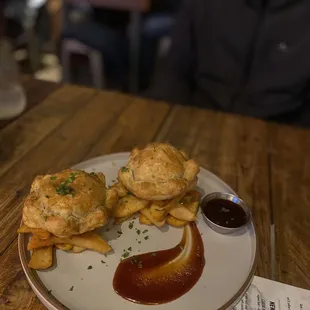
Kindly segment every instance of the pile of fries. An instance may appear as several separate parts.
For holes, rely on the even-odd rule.
[[[53,265],[54,250],[54,246],[59,249],[72,252],[73,253],[79,253],[87,249],[89,249],[104,254],[110,251],[111,249],[110,245],[99,235],[93,231],[78,235],[74,235],[66,238],[59,238],[44,230],[39,228],[30,228],[24,225],[23,225],[18,229],[18,233],[31,233],[32,235],[27,246],[27,249],[32,252],[31,258],[28,264],[30,268],[38,270],[47,269]]]
[[[141,224],[150,225],[154,225],[158,227],[162,227],[167,223],[172,226],[177,227],[184,227],[188,222],[195,221],[199,206],[199,202],[201,197],[199,192],[192,190],[169,200],[153,201],[144,200],[136,197],[126,189],[122,183],[118,182],[111,187],[118,193],[120,198],[118,204],[113,210],[113,214],[115,218],[114,224],[120,224],[132,217],[135,213],[139,212],[139,220]]]

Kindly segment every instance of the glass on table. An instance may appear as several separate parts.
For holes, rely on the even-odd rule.
[[[0,37],[0,119],[7,119],[15,117],[23,112],[26,106],[26,100],[24,91],[19,79],[18,67],[13,55],[12,47],[8,39],[4,37]]]

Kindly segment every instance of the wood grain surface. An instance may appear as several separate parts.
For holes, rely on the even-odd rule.
[[[0,131],[0,228],[0,309],[44,309],[30,288],[24,275],[18,258],[16,232],[21,216],[22,203],[32,181],[36,175],[60,170],[92,157],[113,152],[128,151],[135,146],[143,145],[151,141],[166,141],[184,149],[204,167],[216,174],[226,182],[251,206],[259,240],[259,255],[257,275],[310,289],[310,193],[310,164],[309,160],[310,146],[310,131],[277,125],[254,119],[183,106],[171,106],[165,103],[151,101],[116,93],[99,91],[77,86],[52,84],[25,78],[24,83],[29,104],[26,112],[11,122],[2,123]]]

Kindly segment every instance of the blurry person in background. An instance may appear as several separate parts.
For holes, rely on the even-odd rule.
[[[81,1],[79,6],[66,4],[65,11],[65,23],[62,36],[68,38],[74,38],[102,52],[104,59],[105,69],[107,77],[111,79],[123,89],[127,89],[128,83],[127,79],[128,67],[128,56],[129,52],[127,32],[129,23],[129,12],[116,10],[107,9],[91,6],[91,1],[87,2]],[[157,54],[158,44],[161,38],[169,34],[174,21],[174,12],[176,11],[181,0],[152,0],[151,11],[144,15],[142,19],[141,32],[141,48],[140,75],[141,87],[145,88],[148,84],[153,72]]]
[[[309,0],[238,0],[234,1],[216,0],[184,0],[178,16],[175,29],[173,35],[171,52],[167,62],[167,70],[164,78],[156,84],[150,93],[152,97],[169,101],[241,114],[304,126],[310,126],[310,35]]]
[[[152,81],[160,41],[163,37],[170,36],[170,34],[175,22],[175,14],[178,10],[181,4],[182,0],[153,0],[151,3],[151,8],[149,13],[144,16],[141,32],[141,46],[140,69],[140,85],[141,89],[147,88]]]
[[[101,52],[104,58],[105,74],[111,85],[111,80],[114,87],[125,88],[126,74],[125,69],[127,66],[127,36],[126,31],[129,19],[129,16],[127,12],[99,8],[91,6],[91,1],[82,1],[78,4],[72,4],[69,2],[64,2],[64,22],[61,36],[64,38],[73,38]]]

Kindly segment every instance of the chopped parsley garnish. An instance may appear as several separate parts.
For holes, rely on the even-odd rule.
[[[127,193],[128,197],[130,195],[132,195],[132,193],[128,191]]]
[[[141,244],[141,241],[138,241],[139,244]]]
[[[133,227],[133,222],[130,222],[128,227],[130,228],[128,229],[132,229]]]
[[[74,195],[75,191],[72,187],[68,186],[65,182],[62,182],[56,189],[56,193],[59,195],[65,196],[70,194]]]
[[[121,231],[117,231],[117,233],[121,235],[123,233]]]
[[[51,176],[50,179],[52,180],[56,180],[58,178],[55,176]]]
[[[52,290],[49,290],[48,293],[49,294],[51,295],[52,294]]]
[[[73,291],[74,287],[73,285],[69,290],[69,291]]]
[[[156,256],[156,253],[152,253],[151,255],[152,257]]]
[[[101,263],[103,264],[107,263],[105,261],[101,260]]]
[[[124,258],[127,258],[130,254],[130,253],[126,251],[126,252],[122,254],[123,259]]]
[[[142,233],[144,234],[148,232],[148,230],[146,228]]]
[[[95,172],[91,172],[90,175],[92,176],[96,176],[96,173]]]
[[[136,232],[139,236],[141,232],[139,229],[138,230],[137,228]]]
[[[130,170],[126,167],[122,167],[121,170],[123,172],[128,172]]]
[[[149,236],[144,237],[145,240],[148,240],[149,238]]]
[[[76,178],[76,173],[70,173],[69,177],[66,181],[62,182],[61,183],[56,189],[56,193],[63,196],[71,194],[74,196],[75,192],[75,191],[72,187],[67,184],[69,184],[73,183]]]
[[[132,251],[132,247],[130,247],[129,246],[128,251]]]
[[[93,268],[91,265],[90,266],[89,265],[87,269],[90,270]]]

